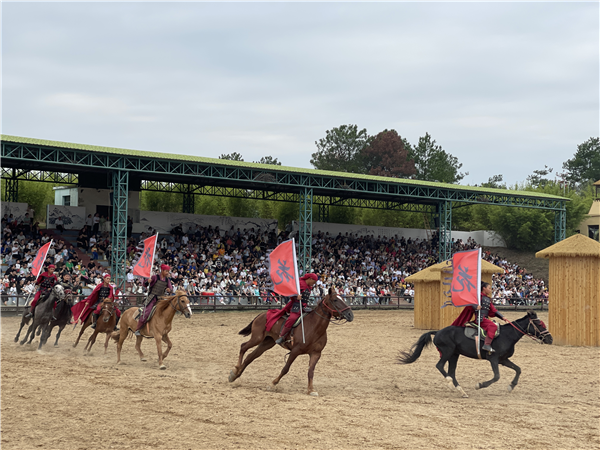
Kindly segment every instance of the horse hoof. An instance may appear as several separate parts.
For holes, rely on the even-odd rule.
[[[313,391],[308,394],[311,396],[317,397],[319,396],[318,392],[314,391]]]
[[[515,386],[511,385],[509,385],[507,389],[508,392],[512,392],[513,391]]]
[[[476,390],[478,390],[482,388],[481,383],[477,383],[475,387]]]
[[[228,378],[228,381],[231,382],[235,381],[237,377],[234,372],[235,371],[231,370]]]
[[[161,370],[165,370],[168,368],[163,364],[161,365],[160,365],[159,369]]]
[[[456,390],[460,392],[463,398],[468,398],[469,396],[467,394],[460,385],[456,387]]]

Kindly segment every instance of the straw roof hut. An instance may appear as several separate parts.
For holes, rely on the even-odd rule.
[[[600,346],[600,321],[598,317],[600,313],[600,243],[581,234],[577,234],[536,253],[536,258],[549,258],[549,328],[553,336],[555,344],[564,345],[587,346]]]
[[[446,262],[442,262],[431,266],[406,278],[406,281],[415,285],[414,310],[414,327],[420,329],[440,329],[450,325],[458,315],[459,311],[455,308],[451,306],[442,308],[442,305],[450,299],[443,293],[448,290],[449,286],[444,284],[445,278],[450,276],[450,268]],[[481,263],[482,281],[492,282],[492,273],[504,273],[503,268],[494,265],[482,259]]]

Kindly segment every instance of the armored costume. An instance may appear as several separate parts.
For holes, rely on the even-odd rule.
[[[33,313],[38,302],[42,297],[42,301],[46,299],[49,295],[51,291],[54,286],[58,281],[57,275],[53,273],[51,274],[46,271],[40,275],[36,283],[36,284],[40,286],[31,304],[31,313]]]
[[[495,307],[489,297],[482,295],[481,298],[481,321],[480,326],[485,331],[486,335],[483,349],[487,351],[494,352],[491,346],[492,341],[497,330],[497,325],[488,318],[491,317],[497,317],[500,319],[504,320],[503,316]],[[451,325],[454,326],[464,327],[466,323],[470,321],[474,314],[477,318],[477,310],[471,306],[466,306],[463,311]]]
[[[172,292],[173,288],[169,278],[162,279],[159,275],[153,275],[150,280],[148,296],[144,304],[144,310],[138,321],[138,325],[135,333],[139,336],[139,332],[148,320],[154,306],[156,305],[158,298],[165,295],[167,288]],[[163,265],[160,270],[170,270],[170,266]]]
[[[85,322],[90,313],[94,312],[94,324],[100,313],[102,302],[107,298],[114,299],[114,294],[112,285],[105,286],[105,284],[101,283],[95,287],[91,294],[85,299],[75,305],[71,308],[73,315],[73,317],[76,322],[80,320],[82,324]],[[119,309],[115,308],[115,312],[117,316],[117,324],[121,314]],[[110,275],[105,275],[106,279]]]
[[[296,321],[300,316],[301,313],[300,302],[302,302],[302,308],[303,312],[307,308],[307,304],[312,287],[308,285],[306,281],[310,279],[317,281],[319,277],[313,273],[309,273],[300,278],[299,282],[301,295],[293,297],[282,310],[282,314],[286,312],[289,313],[289,317],[281,329],[279,337],[276,342],[278,345],[282,343]]]

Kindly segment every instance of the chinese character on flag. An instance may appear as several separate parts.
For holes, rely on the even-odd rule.
[[[273,290],[280,295],[289,297],[299,295],[300,291],[294,239],[282,243],[273,250],[269,256],[269,273],[274,286]]]
[[[48,252],[51,245],[53,241],[50,241],[40,248],[35,258],[32,263],[32,267],[31,272],[33,276],[38,277],[43,266]]]
[[[451,286],[451,301],[454,306],[459,307],[470,305],[480,305],[481,267],[481,248],[477,249],[454,253],[452,260],[453,270]]]
[[[133,268],[133,274],[139,276],[147,278],[151,277],[152,268],[154,259],[156,242],[157,240],[157,234],[153,236],[144,240],[144,248],[143,252],[138,261]]]

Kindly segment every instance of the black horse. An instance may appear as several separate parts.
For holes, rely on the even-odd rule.
[[[459,391],[463,397],[469,397],[456,380],[455,373],[459,356],[463,355],[474,359],[478,358],[477,351],[474,341],[466,337],[464,327],[450,326],[438,331],[431,331],[423,334],[409,352],[402,352],[398,358],[399,364],[409,364],[415,362],[420,356],[423,349],[431,344],[431,336],[434,336],[433,343],[437,348],[440,354],[440,361],[435,365],[447,381],[450,387]],[[529,310],[527,315],[513,322],[500,327],[500,335],[492,341],[495,352],[491,353],[481,350],[481,358],[490,361],[494,374],[493,379],[477,384],[476,389],[484,388],[498,381],[500,377],[499,370],[499,363],[514,370],[516,374],[508,389],[510,393],[517,385],[521,371],[521,369],[509,359],[514,353],[515,344],[526,334],[532,336],[543,343],[551,345],[553,340],[543,321],[538,318],[535,312]],[[448,373],[443,369],[448,361]]]
[[[58,303],[54,311],[54,316],[57,320],[51,320],[48,326],[47,331],[46,341],[51,336],[52,328],[59,327],[54,346],[58,346],[58,342],[62,332],[66,325],[70,324],[72,319],[72,314],[71,310],[72,304],[72,296],[67,292],[66,298]]]
[[[62,284],[57,283],[52,289],[48,297],[42,301],[41,298],[36,306],[34,315],[33,322],[29,327],[26,336],[20,343],[21,346],[26,342],[30,345],[36,334],[37,329],[42,332],[38,349],[40,349],[44,345],[48,338],[49,334],[48,326],[52,319],[54,303],[57,300],[62,303],[65,298],[65,290]],[[14,340],[17,343],[21,332],[24,325],[28,324],[30,319],[26,318],[26,314],[24,313],[19,330]]]

